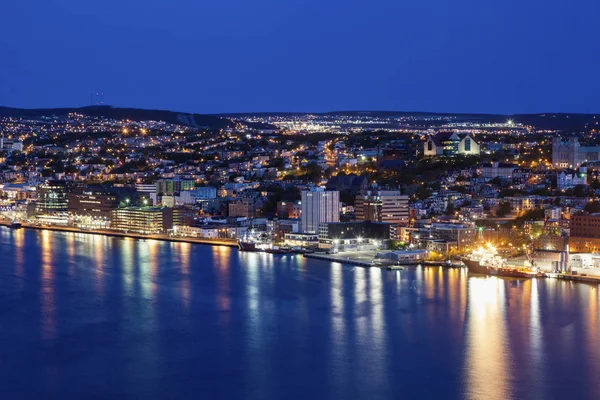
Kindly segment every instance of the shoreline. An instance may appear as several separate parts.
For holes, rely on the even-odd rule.
[[[159,235],[148,235],[133,233],[125,233],[117,231],[103,230],[84,230],[72,227],[52,226],[36,226],[27,224],[23,224],[20,229],[45,230],[58,232],[79,233],[94,235],[98,235],[114,237],[137,239],[150,239],[169,242],[174,242],[198,244],[218,246],[238,247],[238,241],[235,239],[208,239],[196,238],[174,237]],[[10,229],[10,222],[0,221],[0,225]]]
[[[196,244],[214,246],[224,246],[238,248],[238,240],[234,239],[212,239],[173,237],[158,235],[148,235],[133,233],[125,233],[117,231],[103,230],[84,230],[72,227],[52,226],[39,226],[24,224],[18,229],[28,229],[41,231],[45,230],[57,232],[79,233],[112,237],[149,240],[148,239],[168,242]],[[393,264],[374,264],[370,261],[338,257],[327,254],[317,253],[311,253],[302,255],[306,258],[339,263],[346,265],[353,265],[368,268],[372,267],[384,269]],[[543,279],[555,279],[574,282],[600,285],[600,277],[585,275],[558,274],[544,273]],[[440,266],[448,268],[455,268],[442,263],[421,262],[422,266]],[[4,221],[0,221],[0,227],[5,227],[10,229],[10,222]],[[403,266],[416,266],[417,264],[408,263]]]

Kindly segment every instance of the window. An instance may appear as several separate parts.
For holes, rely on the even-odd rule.
[[[471,140],[468,138],[466,138],[465,141],[465,145],[464,147],[466,152],[472,151],[471,150]]]
[[[432,151],[433,149],[433,144],[431,140],[429,141],[428,142],[428,151]]]

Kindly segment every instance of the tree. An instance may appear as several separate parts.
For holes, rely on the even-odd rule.
[[[356,194],[354,191],[350,190],[344,190],[340,192],[340,201],[345,204],[348,205],[354,206],[355,204]]]
[[[446,215],[453,215],[455,212],[455,206],[453,202],[448,202],[448,204],[446,210]]]
[[[591,188],[595,190],[600,189],[600,180],[596,179],[592,180],[589,184]]]
[[[588,190],[586,186],[584,185],[578,184],[580,185],[576,185],[573,191],[574,196],[577,197],[581,198],[582,197],[586,197],[588,194]]]
[[[596,213],[600,212],[600,202],[596,201],[591,201],[593,202],[589,202],[585,205],[584,210],[585,211],[589,213]]]
[[[432,193],[431,190],[427,189],[425,186],[421,185],[417,188],[417,189],[415,193],[415,197],[420,200],[424,200],[430,197]]]
[[[510,203],[506,201],[502,201],[499,205],[496,214],[496,216],[502,218],[504,217],[511,212],[511,208]]]

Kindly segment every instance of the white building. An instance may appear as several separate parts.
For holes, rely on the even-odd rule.
[[[176,205],[192,205],[197,203],[198,201],[205,200],[215,199],[217,196],[217,192],[216,188],[212,187],[197,187],[191,190],[187,190],[179,192],[179,195],[173,196],[175,206]],[[163,196],[163,203],[164,201],[167,196]]]
[[[436,135],[429,137],[424,147],[424,155],[428,157],[465,155],[480,155],[480,146],[476,140],[470,135],[459,136],[456,132],[438,132]]]
[[[2,136],[0,136],[0,151],[4,150],[9,152],[16,151],[22,151],[23,149],[23,143],[20,141],[12,139],[9,139]]]
[[[319,224],[329,222],[339,222],[340,208],[339,191],[325,191],[321,189],[313,191],[302,191],[302,233],[318,234],[319,230]]]
[[[400,250],[384,252],[377,253],[376,258],[379,259],[385,259],[400,263],[415,263],[425,261],[428,255],[427,250],[420,250]]]
[[[566,190],[570,188],[573,188],[578,185],[587,185],[587,167],[580,167],[579,172],[569,169],[568,169],[557,174],[557,190]]]
[[[587,162],[600,161],[600,147],[587,147],[581,146],[577,138],[570,138],[564,142],[558,137],[553,138],[552,153],[552,164],[554,168],[577,168],[582,164]]]
[[[198,227],[179,225],[175,225],[173,228],[175,236],[198,238],[209,238],[213,239],[219,237],[219,228],[215,227]]]
[[[480,166],[481,177],[487,179],[493,179],[497,177],[506,178],[513,178],[515,173],[518,169],[517,165],[510,163],[490,162],[492,163],[485,163]]]
[[[562,211],[562,207],[553,207],[545,209],[545,217],[549,219],[558,220],[561,218]]]

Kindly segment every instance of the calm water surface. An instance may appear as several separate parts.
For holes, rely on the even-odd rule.
[[[600,291],[596,286],[551,280],[520,281],[468,276],[466,271],[431,268],[402,271],[356,268],[289,255],[281,256],[239,252],[231,248],[153,241],[139,241],[91,235],[0,228],[0,387],[2,399],[37,398],[83,399],[95,398],[180,399],[391,399],[410,398],[453,399],[600,399]]]

